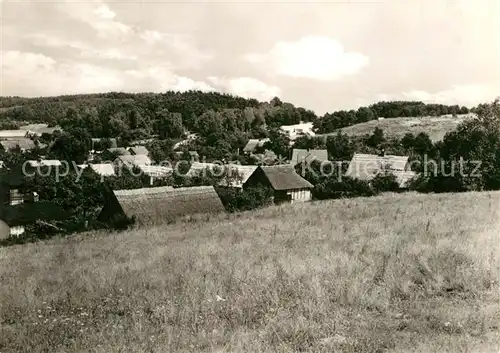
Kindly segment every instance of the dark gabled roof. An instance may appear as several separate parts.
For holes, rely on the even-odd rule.
[[[56,204],[49,202],[42,202],[27,203],[23,203],[16,205],[7,205],[0,208],[0,219],[7,223],[10,227],[15,226],[23,226],[35,223],[38,220],[50,221],[53,220],[63,220],[69,217],[66,211]]]
[[[209,213],[216,213],[224,211],[224,207],[220,199],[213,186],[199,186],[201,187],[178,188],[167,187],[147,188],[131,190],[118,190],[113,192],[122,209],[127,217],[131,217],[135,216],[137,222],[142,223],[159,223],[167,221],[173,221],[178,218],[190,215]]]
[[[277,191],[286,190],[292,190],[310,188],[315,187],[309,182],[300,176],[295,170],[293,166],[287,165],[279,165],[275,166],[263,166],[259,167],[263,172],[269,181],[273,189]]]

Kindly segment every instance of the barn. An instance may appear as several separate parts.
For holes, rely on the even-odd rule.
[[[249,178],[248,178],[243,187],[246,188],[257,186],[263,186],[270,187],[274,192],[274,202],[278,204],[286,202],[290,203],[311,201],[312,197],[311,191],[314,186],[296,172],[293,166],[289,165],[276,165],[274,166],[259,166]]]
[[[219,213],[225,211],[224,207],[220,199],[213,186],[201,186],[199,187],[180,188],[166,187],[145,188],[139,189],[109,191],[106,196],[104,206],[98,217],[98,220],[105,223],[109,223],[121,218],[135,218],[136,223],[141,224],[159,224],[174,221],[181,218],[197,214]]]

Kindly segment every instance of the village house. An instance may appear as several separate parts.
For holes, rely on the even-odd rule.
[[[140,165],[138,167],[144,175],[148,176],[150,179],[150,183],[151,187],[153,185],[155,180],[162,179],[172,175],[173,171],[173,168],[165,166],[149,165]]]
[[[344,176],[358,179],[364,181],[370,181],[378,175],[389,172],[395,176],[400,188],[406,188],[411,180],[416,176],[415,172],[411,171],[408,161],[410,157],[406,156],[386,155],[359,154],[355,153]]]
[[[10,236],[19,236],[25,232],[25,227],[39,221],[62,220],[67,216],[64,211],[57,206],[49,202],[39,202],[39,197],[37,193],[26,193],[21,191],[24,185],[20,170],[11,171],[2,171],[0,178],[0,239],[4,239]]]
[[[129,151],[131,155],[144,155],[149,156],[149,152],[147,148],[144,146],[132,146],[134,147],[129,147],[128,150]]]
[[[210,214],[224,212],[225,210],[221,201],[213,186],[199,186],[201,187],[180,188],[162,187],[109,191],[105,197],[105,204],[97,219],[102,222],[108,223],[127,218],[129,219],[134,218],[136,223],[141,224],[159,224],[176,221],[185,217],[200,214]]]
[[[249,177],[254,173],[258,166],[252,165],[229,164],[224,166],[225,170],[223,179],[219,183],[220,186],[228,187],[238,189],[243,189],[244,184],[248,181]]]
[[[266,138],[262,139],[250,139],[247,143],[243,149],[243,153],[247,154],[251,154],[255,153],[258,148],[262,148],[266,142],[269,142],[270,140],[269,138]]]
[[[313,161],[317,161],[321,163],[321,162],[328,161],[328,154],[327,150],[323,149],[319,150],[315,149],[308,150],[304,149],[293,149],[292,153],[291,164],[295,165],[303,163],[309,164]]]
[[[28,125],[24,125],[20,127],[20,131],[21,130],[27,131],[30,136],[40,136],[43,134],[53,135],[56,131],[62,131],[62,128],[58,125],[50,127],[49,126],[48,124],[30,124]]]
[[[292,141],[301,136],[311,136],[309,137],[315,136],[315,134],[313,130],[313,123],[311,122],[300,122],[302,123],[291,125],[284,125],[280,127],[281,131]]]
[[[116,176],[115,172],[114,165],[110,163],[99,163],[95,164],[91,163],[92,164],[82,164],[77,166],[81,169],[85,169],[89,167],[97,174],[101,176]]]
[[[127,149],[123,147],[118,147],[114,148],[109,148],[106,150],[108,153],[120,156],[127,156],[132,155],[130,151]]]
[[[0,143],[4,150],[7,151],[19,149],[22,152],[33,150],[37,147],[34,141],[29,138],[24,137],[20,137],[18,138],[10,138],[5,140],[1,140]]]
[[[243,187],[244,189],[249,187],[260,186],[270,187],[274,192],[274,202],[277,204],[286,202],[291,203],[311,201],[313,185],[299,175],[295,170],[293,166],[287,165],[277,165],[275,166],[259,166],[246,181]]]
[[[0,130],[0,139],[4,140],[13,139],[28,138],[30,133],[26,130],[17,129],[19,130]]]
[[[66,219],[68,216],[64,210],[59,206],[51,202],[37,202],[36,196],[32,200],[11,205],[3,205],[0,209],[0,239],[5,239],[11,236],[19,236],[25,233],[26,227],[40,221],[50,225],[50,221],[60,221]]]
[[[137,167],[153,165],[151,160],[148,156],[144,155],[123,155],[118,157],[117,157],[113,163],[116,169],[117,168],[121,168],[124,166],[130,169],[134,168],[132,167]]]
[[[192,162],[190,168],[186,174],[187,177],[191,177],[200,176],[204,174],[205,172],[207,177],[211,175],[209,174],[216,176],[222,175],[224,172],[224,165],[222,164],[203,162]],[[207,170],[209,173],[206,174]]]

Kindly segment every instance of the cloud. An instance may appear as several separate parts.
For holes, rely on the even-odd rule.
[[[24,37],[31,40],[33,44],[43,47],[60,48],[70,48],[78,51],[79,55],[86,58],[95,58],[119,60],[137,60],[137,56],[129,54],[117,48],[110,48],[100,49],[80,41],[72,40],[68,40],[64,38],[50,35],[46,35],[39,33],[26,36]]]
[[[211,76],[208,79],[213,85],[219,87],[225,92],[246,98],[254,98],[263,101],[267,101],[275,97],[279,97],[282,93],[280,87],[269,85],[255,78],[247,77],[241,77],[228,79],[226,78],[220,78]]]
[[[297,41],[293,42],[279,41],[267,54],[248,54],[243,57],[248,61],[255,64],[269,66],[279,75],[297,78],[306,78],[325,81],[334,80],[344,76],[356,74],[364,67],[369,64],[369,58],[363,54],[357,53],[346,52],[342,44],[335,40],[324,36],[306,36]]]
[[[168,65],[130,70],[121,70],[103,67],[86,63],[59,62],[52,58],[41,54],[16,51],[4,51],[2,55],[2,70],[1,93],[6,92],[10,95],[25,95],[25,89],[29,86],[33,96],[107,92],[114,91],[143,92],[163,92],[169,90],[181,91],[194,90],[210,91],[214,89],[208,83],[177,75],[173,71]]]
[[[117,38],[125,36],[133,32],[133,28],[116,20],[116,13],[111,10],[108,5],[104,4],[100,1],[96,1],[92,2],[59,2],[54,4],[58,10],[74,20],[80,21],[89,25],[95,29],[100,37],[105,38]]]
[[[415,100],[430,103],[456,105],[463,105],[474,106],[484,102],[493,101],[496,97],[500,96],[500,87],[496,90],[489,86],[476,84],[471,84],[469,85],[455,85],[448,89],[432,93],[421,90],[414,90],[406,92],[403,92],[402,96],[407,100]]]

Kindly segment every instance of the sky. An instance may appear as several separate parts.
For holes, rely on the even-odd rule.
[[[384,100],[418,100],[426,102],[472,106],[495,99],[500,93],[500,0],[422,0],[340,1],[319,2],[290,0],[269,2],[215,1],[122,0],[50,1],[0,0],[1,34],[1,50],[0,95],[39,96],[117,91],[130,92],[154,92],[196,90],[222,92],[267,101],[274,97],[313,110],[318,114],[343,109],[352,109]]]

